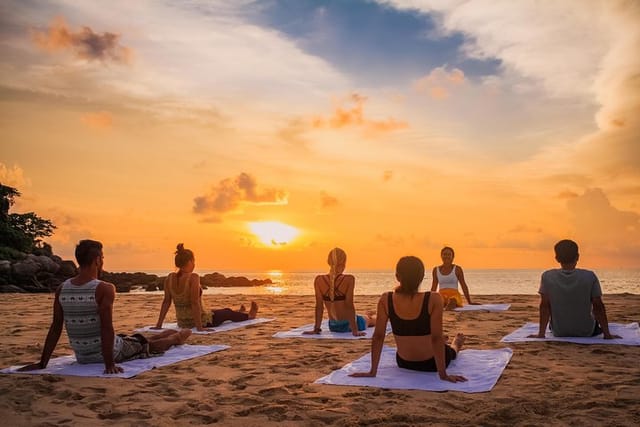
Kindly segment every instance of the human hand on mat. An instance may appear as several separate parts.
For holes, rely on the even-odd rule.
[[[125,370],[121,367],[114,364],[115,365],[107,366],[105,369],[103,373],[106,374],[114,374],[123,373],[124,371]]]
[[[368,372],[355,372],[348,375],[351,377],[375,377],[376,375],[377,374],[370,371]]]
[[[622,337],[618,335],[612,334],[606,334],[602,337],[606,340],[615,339],[621,339]]]
[[[365,336],[366,334],[366,332],[362,331],[352,331],[352,335],[357,337],[358,336]]]
[[[44,369],[40,362],[36,362],[38,363],[34,363],[27,365],[26,365],[18,369],[17,370],[17,371],[22,372],[26,372],[35,370]]]
[[[152,330],[160,330],[164,329],[163,327],[159,326],[153,326],[149,328]]]
[[[527,336],[527,338],[546,338],[545,334],[544,333],[542,334],[532,334]]]
[[[445,374],[445,376],[444,377],[440,377],[441,380],[455,383],[460,382],[466,382],[467,380],[464,376],[458,375],[453,375]]]
[[[316,327],[311,331],[303,331],[302,334],[309,335],[316,334],[320,334],[322,330],[320,327]]]

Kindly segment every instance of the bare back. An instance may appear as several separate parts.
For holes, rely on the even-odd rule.
[[[317,301],[321,299],[327,311],[329,319],[336,320],[347,320],[354,308],[353,293],[354,295],[355,280],[354,276],[347,274],[341,274],[336,277],[333,302],[329,297],[329,275],[320,275],[315,277],[314,286]]]
[[[434,336],[442,336],[442,300],[439,294],[435,293],[430,293],[426,309],[428,313],[428,319],[424,320],[429,324],[421,325],[428,334],[420,335],[402,335],[393,333],[396,342],[398,355],[405,360],[420,361],[429,359],[434,356],[433,345],[433,340]],[[411,295],[395,292],[391,292],[391,300],[393,307],[389,307],[388,294],[383,294],[380,301],[388,318],[394,313],[398,319],[405,321],[417,320],[421,315],[426,294],[422,292]]]

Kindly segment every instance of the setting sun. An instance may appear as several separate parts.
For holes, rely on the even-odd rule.
[[[252,222],[248,224],[251,231],[264,244],[268,246],[281,246],[289,243],[298,236],[299,230],[292,226],[280,222],[272,221],[266,221],[264,222]]]

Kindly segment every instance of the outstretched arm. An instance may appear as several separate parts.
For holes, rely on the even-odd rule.
[[[377,306],[376,323],[371,345],[371,367],[369,372],[355,372],[349,375],[355,377],[375,377],[377,374],[377,370],[379,365],[381,353],[386,335],[386,330],[388,318],[388,313],[386,305],[387,293],[384,293],[380,298]]]
[[[456,265],[455,267],[456,271],[456,276],[458,280],[463,291],[463,293],[469,305],[476,305],[479,303],[473,303],[471,300],[467,284],[466,283],[463,270],[460,266]]]
[[[443,302],[442,298],[439,294],[435,293],[430,296],[429,303],[431,334],[431,339],[434,356],[438,374],[441,380],[456,382],[466,381],[465,377],[457,375],[450,375],[446,373],[445,350],[445,345],[443,331],[443,326],[442,322],[443,318]]]
[[[314,281],[315,306],[314,327],[313,331],[304,331],[303,334],[319,334],[321,331],[321,326],[324,308],[323,300],[321,292],[319,287],[320,281],[320,276],[317,276]]]
[[[345,304],[348,309],[349,322],[351,331],[353,336],[363,336],[367,334],[363,331],[359,331],[357,326],[356,313],[354,301],[354,297],[355,279],[353,276],[349,275],[345,277],[345,281],[349,281],[347,284],[347,291],[345,299]]]
[[[530,335],[527,337],[532,338],[545,338],[546,329],[549,321],[551,312],[550,305],[550,300],[545,294],[541,293],[541,299],[539,309],[539,330],[538,334]]]
[[[202,324],[202,318],[201,311],[202,313],[201,297],[202,287],[201,289],[200,279],[199,275],[195,273],[191,273],[190,277],[188,278],[188,282],[190,294],[191,310],[194,323],[197,331],[206,331]]]
[[[124,371],[123,369],[115,364],[113,352],[114,346],[115,334],[113,324],[113,305],[115,298],[115,287],[112,283],[102,282],[96,287],[96,301],[101,324],[100,327],[102,354],[105,366],[105,374],[116,374]]]
[[[603,332],[603,339],[611,339],[622,338],[617,335],[612,335],[609,330],[608,321],[604,304],[601,297],[593,297],[592,300],[593,313],[596,320],[600,325]]]
[[[439,282],[438,283],[437,269],[438,267],[437,266],[433,268],[432,273],[432,283],[431,292],[435,292],[437,290]]]
[[[53,352],[59,340],[62,331],[64,320],[64,314],[59,300],[59,296],[61,289],[61,285],[56,291],[54,300],[53,311],[53,318],[45,342],[42,353],[40,362],[29,364],[17,370],[20,371],[28,371],[46,368]]]
[[[161,329],[165,318],[168,311],[171,305],[172,301],[171,293],[169,289],[170,278],[170,274],[165,280],[164,285],[164,297],[161,306],[161,308],[158,320],[156,324],[155,329]]]

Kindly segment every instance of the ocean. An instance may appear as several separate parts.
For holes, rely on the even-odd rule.
[[[537,294],[542,270],[489,269],[477,270],[465,270],[465,276],[471,295],[510,294],[524,294],[533,295]],[[282,272],[276,271],[254,272],[239,272],[219,271],[226,276],[244,276],[250,279],[264,279],[269,278],[273,281],[272,285],[252,287],[208,288],[204,293],[209,295],[216,294],[273,295],[281,294],[286,295],[313,295],[313,282],[316,275],[326,272]],[[604,294],[619,293],[627,293],[640,294],[640,269],[605,269],[603,270],[594,270],[599,277],[602,289]],[[393,272],[387,271],[345,271],[356,277],[355,295],[379,295],[386,291],[393,289],[397,283]],[[431,288],[431,272],[429,271],[421,286],[424,291]],[[170,273],[167,271],[147,271],[161,276]],[[197,272],[201,275],[214,272],[205,270]]]

